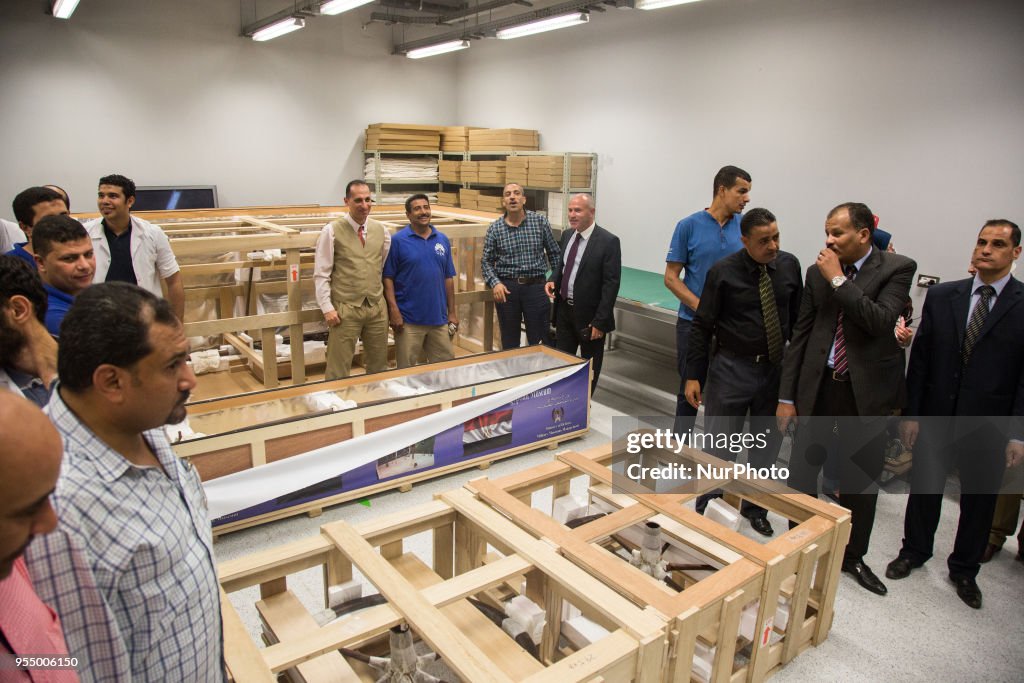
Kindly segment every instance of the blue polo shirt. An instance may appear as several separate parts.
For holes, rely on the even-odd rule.
[[[445,279],[456,276],[449,239],[431,225],[431,233],[425,238],[420,237],[408,225],[392,237],[391,245],[383,270],[383,277],[393,280],[397,305],[404,321],[411,324],[432,326],[445,325],[448,321],[447,297],[445,287]]]
[[[15,244],[14,248],[7,252],[6,255],[20,258],[27,262],[32,268],[32,269],[37,271],[37,265],[34,256],[24,248],[27,244],[27,242]]]
[[[54,288],[48,284],[43,283],[46,292],[48,296],[47,305],[47,309],[45,317],[45,325],[50,334],[55,338],[59,338],[60,327],[61,323],[74,301],[74,297]]]
[[[684,267],[683,284],[699,298],[702,292],[707,274],[711,266],[720,259],[739,251],[742,247],[740,226],[742,214],[736,213],[723,227],[706,209],[686,217],[677,223],[669,247],[666,262],[682,263]],[[680,302],[678,317],[687,320],[693,320],[695,311]]]

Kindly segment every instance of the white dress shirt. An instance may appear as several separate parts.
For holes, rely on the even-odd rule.
[[[592,223],[588,228],[569,239],[563,257],[563,272],[566,276],[570,275],[569,270],[568,257],[574,241],[578,241],[578,245],[570,279],[568,285],[568,298],[571,302],[574,298],[574,282],[578,273],[578,269],[581,262],[587,245],[595,227],[596,223]]]

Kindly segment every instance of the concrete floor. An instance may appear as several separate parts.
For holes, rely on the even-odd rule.
[[[807,650],[772,678],[781,681],[1023,681],[1024,675],[1024,563],[1014,561],[1018,542],[1012,538],[990,564],[984,566],[978,580],[985,598],[982,610],[972,610],[960,601],[947,577],[944,554],[950,551],[957,520],[956,485],[950,483],[936,540],[936,558],[901,582],[886,580],[890,593],[883,597],[871,595],[845,574],[837,593],[834,622],[830,635],[820,647]],[[318,533],[319,525],[341,518],[354,524],[429,501],[435,493],[459,487],[468,480],[482,476],[499,476],[550,461],[553,451],[542,450],[495,463],[486,473],[473,469],[414,486],[412,492],[382,494],[371,499],[369,507],[355,502],[330,508],[319,518],[296,517],[229,534],[215,542],[219,562]],[[877,516],[867,562],[880,577],[900,546],[907,487],[902,481],[890,482],[879,499]],[[611,441],[613,416],[657,414],[654,410],[641,413],[635,398],[624,398],[599,387],[592,405],[591,430],[584,438],[566,443],[565,447],[580,450]],[[319,610],[320,572],[313,568],[290,582],[290,586],[311,611]],[[259,631],[259,621],[252,604],[257,599],[256,588],[231,596],[254,637]],[[427,535],[420,535],[405,545],[429,562],[430,548]],[[671,382],[654,369],[662,385],[650,402],[663,404]],[[775,530],[785,529],[784,519],[770,515]],[[752,538],[761,539],[745,522],[741,530]]]

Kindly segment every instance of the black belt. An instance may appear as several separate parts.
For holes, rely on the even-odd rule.
[[[531,285],[542,284],[546,282],[545,276],[535,276],[533,277],[503,277],[501,279],[510,281],[520,285]]]
[[[835,382],[842,383],[850,383],[850,376],[848,371],[844,373],[840,374],[833,369],[826,366],[826,369],[829,373],[830,378]]]
[[[723,347],[719,347],[718,352],[730,357],[748,361],[756,364],[767,363],[771,363],[769,354],[747,354],[737,353]]]

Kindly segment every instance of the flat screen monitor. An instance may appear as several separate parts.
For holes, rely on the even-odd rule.
[[[136,188],[136,200],[132,208],[137,211],[214,208],[218,207],[216,185],[194,185],[192,186],[140,186]]]

